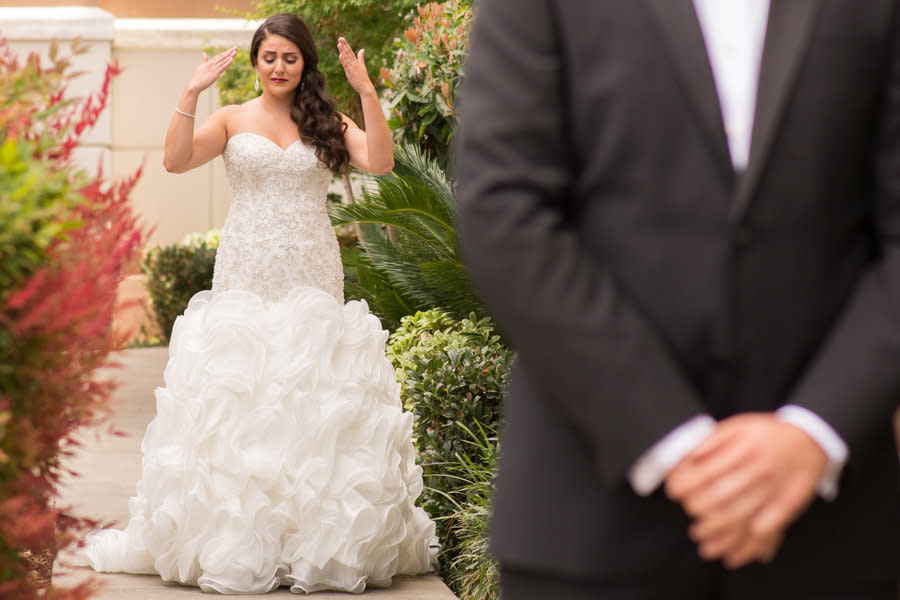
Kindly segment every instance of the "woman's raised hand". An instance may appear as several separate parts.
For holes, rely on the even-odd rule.
[[[232,62],[237,52],[236,47],[231,48],[211,58],[204,52],[202,61],[195,71],[189,82],[188,87],[198,92],[202,91],[212,86]]]
[[[360,50],[358,54],[355,54],[346,39],[341,37],[338,41],[339,58],[345,72],[346,77],[351,86],[358,94],[362,95],[367,92],[374,92],[374,86],[369,77],[364,60],[364,54],[365,50]]]

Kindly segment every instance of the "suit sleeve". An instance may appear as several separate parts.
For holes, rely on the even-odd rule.
[[[900,17],[896,13],[890,26],[891,37],[880,109],[873,163],[875,180],[873,199],[873,230],[879,256],[861,277],[851,297],[814,360],[787,402],[809,409],[826,421],[848,445],[851,459],[865,455],[876,439],[875,433],[884,431],[900,401]]]
[[[566,72],[554,9],[550,0],[479,0],[462,98],[461,125],[455,150],[459,228],[461,243],[472,279],[495,318],[519,352],[519,361],[541,393],[589,442],[599,472],[612,485],[619,485],[639,456],[673,429],[704,411],[700,399],[657,334],[621,292],[601,261],[587,255],[581,235],[566,209],[577,186],[567,131],[579,124],[569,122],[566,78],[586,75]]]

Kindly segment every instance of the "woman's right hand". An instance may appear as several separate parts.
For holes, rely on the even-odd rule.
[[[237,51],[236,46],[210,58],[204,52],[202,61],[195,71],[188,84],[188,88],[199,93],[213,85],[222,74],[233,61]]]

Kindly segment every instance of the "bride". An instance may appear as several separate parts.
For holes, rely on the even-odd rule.
[[[159,574],[164,580],[199,586],[204,592],[263,593],[285,584],[297,593],[327,589],[360,592],[367,586],[389,586],[392,576],[430,571],[435,554],[434,523],[413,502],[422,490],[422,471],[415,463],[411,438],[412,416],[401,409],[398,384],[384,353],[386,334],[363,302],[343,302],[343,278],[338,245],[324,206],[331,176],[352,166],[381,175],[394,167],[391,135],[360,51],[357,57],[342,37],[337,48],[349,83],[361,97],[366,131],[338,112],[325,90],[311,33],[298,17],[281,14],[267,18],[251,39],[251,59],[263,94],[244,104],[220,108],[195,131],[193,126],[198,94],[210,87],[233,61],[235,48],[201,62],[179,101],[167,133],[164,163],[167,170],[182,173],[223,155],[233,197],[217,255],[212,290],[198,293],[173,328],[164,387],[156,390],[157,414],[143,437],[142,477],[129,504],[130,520],[125,530],[101,530],[89,536],[80,558],[96,570]]]

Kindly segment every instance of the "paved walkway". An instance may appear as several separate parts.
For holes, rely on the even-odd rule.
[[[128,497],[134,494],[140,471],[140,444],[144,430],[154,414],[155,404],[152,390],[162,383],[162,374],[167,356],[167,348],[150,348],[124,351],[119,356],[122,368],[117,378],[123,383],[117,394],[119,401],[113,423],[115,428],[126,433],[126,437],[89,433],[84,436],[84,450],[69,463],[81,476],[64,482],[61,504],[74,506],[79,515],[116,523],[121,527],[128,519]],[[122,574],[96,575],[104,585],[103,590],[95,597],[99,600],[161,600],[209,597],[198,589],[163,583],[158,577]],[[437,576],[411,578],[397,577],[390,589],[368,590],[361,596],[378,600],[456,600],[454,596]],[[66,566],[66,556],[61,556],[56,566],[53,580],[63,586],[94,575],[89,569]],[[321,592],[314,595],[315,600],[347,600],[349,594]],[[248,598],[295,597],[284,587],[273,594],[244,596]]]

